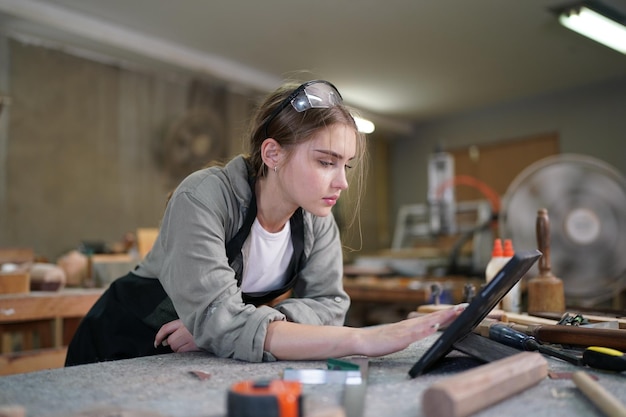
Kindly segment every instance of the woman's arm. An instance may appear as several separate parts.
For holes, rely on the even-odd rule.
[[[196,345],[192,335],[182,322],[182,320],[178,319],[165,324],[160,328],[155,337],[154,345],[155,349],[159,345],[169,346],[175,352],[199,351],[200,350],[197,345]]]
[[[363,355],[371,357],[380,356],[400,351],[415,342],[435,332],[439,327],[449,325],[463,308],[455,307],[450,309],[440,311],[394,323],[362,328],[355,328],[339,326],[319,326],[302,324],[284,321],[274,321],[269,325],[264,348],[280,360],[313,360],[352,355]]]

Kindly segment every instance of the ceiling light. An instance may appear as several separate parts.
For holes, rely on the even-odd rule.
[[[375,129],[375,127],[374,123],[369,120],[357,116],[353,116],[357,126],[359,132],[363,133],[368,134],[372,133]]]
[[[625,19],[618,13],[596,3],[588,2],[584,2],[558,10],[559,16],[559,22],[566,27],[620,52],[626,54],[626,26],[624,25]]]

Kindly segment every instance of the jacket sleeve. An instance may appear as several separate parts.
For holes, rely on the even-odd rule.
[[[166,292],[170,296],[180,318],[193,335],[198,346],[220,357],[231,357],[242,360],[256,362],[267,359],[267,354],[263,349],[268,324],[275,320],[284,320],[285,316],[276,310],[268,307],[257,308],[243,303],[240,290],[237,286],[234,272],[229,265],[225,250],[225,229],[228,222],[229,210],[233,210],[231,200],[215,186],[209,198],[200,200],[190,192],[180,192],[175,194],[169,204],[163,219],[160,242],[165,259],[159,277]]]
[[[342,250],[339,231],[335,221],[332,215],[322,218],[309,215],[305,217],[309,226],[305,228],[305,254],[309,250],[305,266],[301,271],[294,289],[295,297],[287,299],[276,305],[275,308],[286,316],[289,321],[308,324],[323,325],[343,325],[350,303],[349,297],[343,288],[343,265]]]

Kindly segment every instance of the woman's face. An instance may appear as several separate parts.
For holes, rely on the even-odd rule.
[[[341,124],[334,124],[316,133],[310,140],[295,147],[286,164],[278,169],[278,177],[284,191],[286,202],[318,216],[327,216],[336,203],[342,191],[348,188],[346,173],[356,152],[356,132],[348,126]]]

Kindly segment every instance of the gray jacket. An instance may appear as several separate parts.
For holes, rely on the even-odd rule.
[[[350,301],[342,285],[342,252],[339,231],[332,215],[322,218],[304,212],[304,250],[306,262],[294,287],[294,296],[279,303],[273,308],[266,306],[256,307],[242,302],[242,293],[236,282],[235,273],[228,263],[225,246],[241,227],[252,196],[245,161],[242,156],[237,156],[224,167],[212,167],[195,172],[185,179],[174,192],[167,206],[157,239],[151,251],[133,272],[137,275],[148,278],[158,278],[172,301],[180,318],[193,335],[197,346],[221,357],[229,357],[252,362],[275,359],[270,353],[263,350],[268,324],[276,319],[316,325],[343,325]]]

